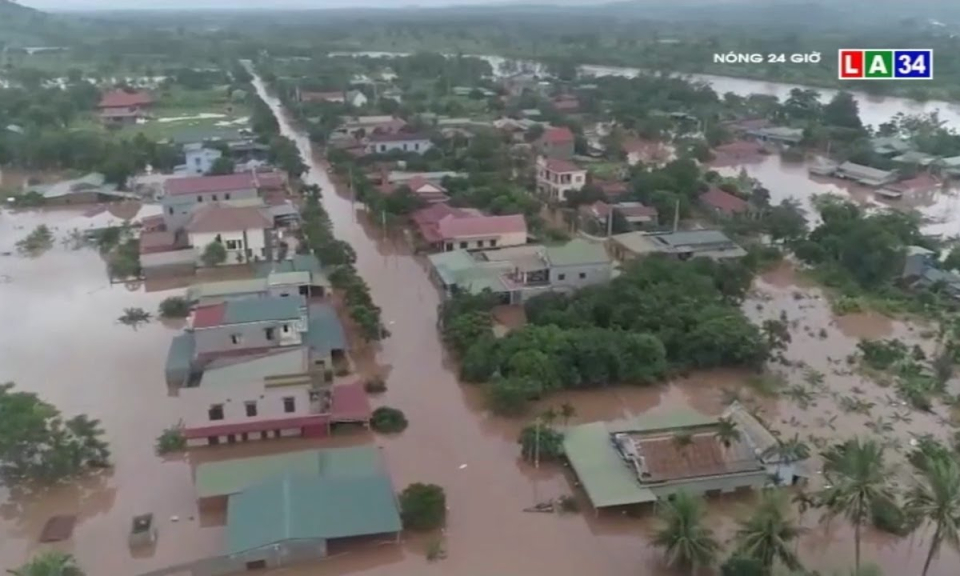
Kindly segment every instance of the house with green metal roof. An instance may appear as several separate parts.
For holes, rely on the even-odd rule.
[[[190,321],[190,329],[194,333],[197,354],[201,356],[215,354],[263,351],[282,346],[298,346],[303,344],[303,335],[307,329],[307,304],[301,295],[291,297],[271,296],[243,298],[195,308]]]
[[[583,488],[595,509],[653,502],[682,490],[699,494],[725,493],[744,488],[760,488],[772,482],[792,483],[806,474],[796,461],[784,461],[778,450],[779,441],[758,419],[735,402],[722,415],[733,421],[741,437],[724,442],[718,435],[719,417],[707,416],[691,410],[647,414],[614,422],[595,422],[569,428],[564,434],[564,453]]]
[[[252,569],[275,568],[319,560],[326,556],[328,541],[344,538],[371,537],[397,542],[402,526],[395,491],[378,448],[367,446],[304,451],[202,464],[196,470],[197,495],[209,504],[209,498],[225,499],[227,516],[225,549],[222,556],[205,562],[217,575]]]
[[[195,284],[187,289],[186,297],[194,306],[205,306],[233,300],[271,296],[276,297],[303,297],[323,296],[329,288],[329,282],[323,274],[296,270],[273,270],[258,278],[201,283]]]
[[[575,239],[564,244],[552,246],[530,245],[505,247],[493,250],[471,252],[462,250],[433,254],[428,257],[433,268],[433,275],[448,294],[463,290],[474,294],[489,291],[499,296],[504,303],[519,304],[538,294],[551,291],[573,291],[587,286],[609,282],[613,273],[612,262],[602,244],[581,239]]]

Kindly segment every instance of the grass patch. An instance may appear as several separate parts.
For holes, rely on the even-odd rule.
[[[783,374],[766,372],[761,374],[751,376],[746,379],[745,384],[749,389],[760,396],[771,397],[779,395],[786,388],[786,380]]]

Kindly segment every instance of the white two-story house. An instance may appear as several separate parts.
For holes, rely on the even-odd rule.
[[[537,189],[549,202],[564,202],[568,192],[582,189],[586,183],[586,170],[569,161],[560,159],[544,157],[537,158]]]
[[[226,265],[269,259],[271,254],[271,231],[273,227],[273,220],[266,208],[257,206],[233,206],[217,203],[212,203],[196,209],[185,227],[189,245],[194,249],[198,264],[204,264],[202,257],[208,245],[213,242],[218,242],[225,248],[226,258],[221,264]]]

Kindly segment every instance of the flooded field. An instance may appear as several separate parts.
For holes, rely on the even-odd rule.
[[[153,312],[160,301],[178,290],[145,291],[142,285],[109,285],[101,256],[89,249],[75,251],[59,245],[36,259],[17,256],[12,245],[41,222],[63,233],[114,214],[66,210],[0,214],[0,255],[0,286],[0,320],[7,329],[0,338],[0,380],[15,380],[22,389],[35,391],[70,415],[82,412],[103,421],[117,466],[104,476],[34,494],[27,490],[0,493],[0,557],[4,568],[15,566],[38,548],[37,538],[44,522],[53,514],[78,514],[73,540],[64,543],[91,575],[132,575],[217,553],[223,545],[223,529],[197,514],[192,482],[192,465],[199,460],[329,444],[299,440],[200,450],[184,458],[160,459],[153,454],[153,442],[161,430],[178,420],[178,399],[167,393],[162,370],[169,342],[179,328],[154,321],[136,331],[115,322],[125,307],[136,306]],[[564,468],[544,465],[538,470],[520,461],[516,435],[523,422],[500,419],[486,413],[478,389],[458,383],[453,366],[436,334],[438,293],[426,274],[423,259],[412,254],[404,237],[385,235],[355,204],[337,192],[310,153],[309,142],[281,118],[281,130],[295,140],[312,164],[307,181],[320,185],[338,237],[354,245],[359,267],[394,337],[359,355],[363,369],[385,374],[389,391],[375,400],[404,410],[411,425],[396,437],[378,437],[398,489],[416,480],[444,486],[451,511],[443,542],[449,557],[433,564],[426,560],[427,537],[408,537],[401,546],[337,547],[335,556],[315,566],[271,572],[279,576],[320,576],[338,574],[386,576],[525,574],[631,576],[667,576],[658,551],[647,546],[653,515],[593,514],[581,500],[581,513],[564,515],[525,513],[523,509],[553,497],[576,492]],[[851,373],[844,360],[861,337],[898,337],[929,349],[920,328],[869,315],[833,318],[821,293],[799,282],[789,268],[777,269],[759,279],[744,310],[758,321],[785,313],[796,324],[787,359],[823,374],[822,384],[810,384],[807,368],[783,368],[789,386],[805,386],[813,397],[804,409],[793,397],[765,398],[744,385],[748,375],[733,371],[694,375],[663,386],[566,393],[550,399],[548,405],[573,402],[580,422],[686,407],[717,414],[733,394],[754,403],[783,435],[808,438],[869,433],[868,423],[882,430],[892,449],[906,449],[913,434],[946,432],[942,411],[926,416],[887,401],[892,393]],[[801,542],[801,554],[811,568],[844,568],[852,562],[852,544],[848,528],[839,521],[830,529],[816,528]],[[925,551],[919,539],[897,540],[871,532],[865,544],[865,557],[880,562],[890,574],[917,574]],[[161,533],[155,551],[133,558],[125,543],[131,516],[147,512],[155,513]],[[712,521],[727,536],[750,495],[711,500]],[[816,189],[803,172],[775,168],[780,158],[771,157],[750,170],[768,170],[799,193]],[[845,413],[841,407],[846,396],[873,403],[869,415]],[[930,572],[931,576],[954,574],[955,559],[946,551]],[[513,327],[523,322],[517,311],[503,310],[497,316]],[[764,181],[776,199],[787,187]],[[334,443],[362,442],[367,437],[353,434]]]

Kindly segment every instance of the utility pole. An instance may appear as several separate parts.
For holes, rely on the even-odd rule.
[[[613,207],[608,205],[607,228],[607,233],[606,235],[608,239],[612,236],[613,212]]]
[[[675,211],[673,227],[673,232],[676,233],[678,229],[679,221],[679,205],[681,201],[677,200],[675,206]]]
[[[538,417],[535,424],[535,443],[534,464],[536,469],[539,469],[540,457],[540,423],[541,419]]]

